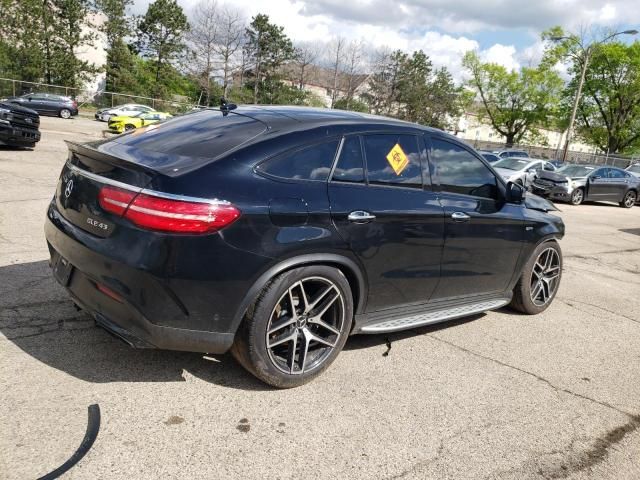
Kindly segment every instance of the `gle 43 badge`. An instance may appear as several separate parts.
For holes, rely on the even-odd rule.
[[[397,142],[386,156],[387,160],[393,169],[395,173],[399,176],[406,167],[408,166],[409,162],[408,158],[401,147]]]

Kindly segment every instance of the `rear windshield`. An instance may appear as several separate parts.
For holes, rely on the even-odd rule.
[[[231,112],[225,117],[219,110],[205,110],[176,117],[166,122],[135,130],[130,134],[115,137],[112,141],[133,148],[167,154],[191,157],[215,158],[246,142],[265,131],[266,127],[263,123],[246,116]]]
[[[636,173],[640,173],[640,164],[636,165],[634,165],[630,167],[627,169],[629,172]]]

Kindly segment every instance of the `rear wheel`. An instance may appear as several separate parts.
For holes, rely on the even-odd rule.
[[[71,116],[71,111],[65,108],[64,108],[60,110],[59,115],[61,118],[66,119],[70,118]]]
[[[584,198],[584,190],[581,188],[576,188],[572,193],[570,199],[570,203],[573,205],[579,205],[583,202]]]
[[[513,291],[513,296],[510,306],[523,313],[530,314],[536,314],[542,312],[550,305],[556,294],[560,283],[562,272],[562,253],[559,245],[555,240],[540,244],[534,251],[524,268],[521,276]]]
[[[326,266],[308,266],[286,272],[274,278],[262,292],[256,302],[249,311],[236,335],[236,339],[231,350],[235,358],[250,372],[264,382],[279,388],[290,388],[305,384],[323,372],[334,360],[342,349],[350,332],[353,313],[353,302],[350,286],[344,275],[337,269]]]
[[[624,208],[631,208],[635,203],[637,199],[637,193],[634,191],[630,191],[628,192],[627,192],[623,199],[620,203],[620,206]]]

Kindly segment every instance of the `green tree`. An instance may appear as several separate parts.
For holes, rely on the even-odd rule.
[[[597,46],[593,49],[587,71],[583,93],[583,100],[579,106],[577,121],[577,131],[587,142],[598,146],[603,152],[616,153],[637,152],[640,148],[640,41],[627,45],[617,42]],[[575,82],[571,82],[567,92],[571,98],[575,94]]]
[[[0,0],[2,24],[0,31],[0,67],[6,75],[26,81],[44,81],[48,83],[58,83],[72,87],[77,85],[96,69],[84,61],[79,60],[76,55],[78,49],[92,45],[94,38],[86,29],[90,24],[88,19],[91,5],[90,0]]]
[[[463,111],[465,96],[462,87],[457,87],[446,68],[434,69],[429,57],[421,50],[410,55],[398,50],[383,57],[372,77],[369,93],[365,97],[375,113],[389,115],[405,120],[444,129],[451,128]]]
[[[252,68],[253,103],[274,103],[284,87],[280,74],[280,67],[286,62],[292,60],[295,56],[295,51],[291,40],[284,34],[283,27],[270,23],[268,15],[258,14],[252,20],[246,31],[247,41],[245,48],[245,53]]]
[[[144,57],[153,59],[155,63],[155,81],[153,89],[155,96],[165,96],[167,92],[165,75],[169,70],[170,65],[177,60],[185,48],[182,37],[189,27],[188,21],[182,9],[175,0],[155,0],[148,8],[138,25],[138,37],[137,46],[140,52]]]
[[[346,110],[365,113],[369,113],[369,108],[368,104],[362,101],[355,98],[349,99],[346,97],[336,100],[333,108],[335,109]]]
[[[133,4],[132,0],[96,0],[96,8],[107,17],[105,21],[100,27],[100,31],[105,35],[107,42],[107,59],[105,68],[106,78],[105,90],[115,92],[130,93],[135,86],[135,79],[132,73],[134,65],[134,57],[124,39],[130,33],[131,25],[131,20],[126,14],[126,8]]]
[[[524,67],[517,71],[509,71],[503,66],[490,63],[482,63],[475,52],[468,52],[463,58],[463,65],[471,74],[467,85],[476,91],[482,105],[481,118],[486,118],[497,132],[505,137],[506,146],[511,146],[515,143],[519,143],[529,135],[535,135],[538,128],[550,125],[555,115],[555,110],[561,95],[563,83],[558,74],[543,64],[536,68]]]

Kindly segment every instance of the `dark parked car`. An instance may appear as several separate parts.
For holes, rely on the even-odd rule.
[[[16,97],[9,97],[6,101],[26,107],[43,115],[52,115],[67,119],[78,114],[77,102],[69,97],[44,93],[31,93]]]
[[[11,146],[33,148],[40,139],[39,125],[40,121],[38,113],[32,110],[13,104],[6,102],[0,102],[0,145],[7,145]]]
[[[606,201],[617,202],[621,207],[631,208],[637,200],[640,189],[640,178],[636,178],[630,173],[615,167],[603,167],[595,165],[568,165],[554,172],[541,172],[532,187],[534,193],[556,200],[567,201],[574,205],[578,205],[585,201]]]
[[[486,160],[490,163],[494,163],[500,160],[500,158],[497,154],[487,151],[479,150],[478,153],[480,153],[483,157]]]
[[[97,323],[134,346],[216,353],[231,351],[241,364],[263,381],[280,388],[301,385],[322,372],[336,357],[351,334],[389,332],[413,328],[509,305],[531,315],[546,310],[558,290],[563,259],[558,241],[564,234],[563,220],[549,213],[553,205],[513,184],[506,184],[475,151],[444,132],[400,121],[348,112],[288,107],[242,107],[232,111],[207,110],[171,119],[152,128],[82,145],[72,144],[48,212],[45,229],[54,275],[77,304],[95,316]]]

